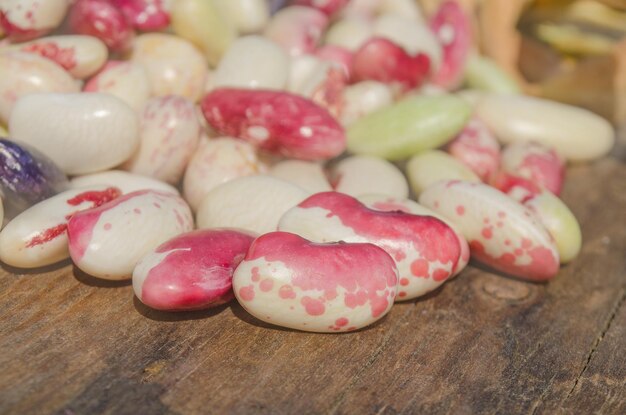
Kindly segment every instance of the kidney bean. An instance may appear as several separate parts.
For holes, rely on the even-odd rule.
[[[156,180],[149,177],[130,173],[125,171],[117,170],[107,170],[107,171],[73,177],[70,182],[72,188],[79,188],[88,187],[96,185],[105,185],[118,188],[125,194],[141,190],[154,190],[179,195],[178,190],[172,186],[159,180]]]
[[[110,94],[120,99],[126,103],[137,112],[141,111],[151,95],[151,87],[147,72],[142,64],[126,61],[108,61],[100,72],[90,79],[85,85],[83,90],[86,92],[97,92]]]
[[[442,180],[462,180],[470,182],[480,182],[480,178],[471,170],[463,164],[451,156],[444,152],[439,150],[428,150],[417,154],[410,159],[406,166],[406,172],[413,191],[415,195],[420,195],[426,188],[435,183]]]
[[[409,191],[407,181],[402,172],[393,164],[383,159],[369,156],[352,156],[339,161],[331,171],[331,181],[335,190],[342,193],[355,197],[365,194],[372,193],[381,194],[401,198],[407,198]]]
[[[131,25],[135,28],[142,31],[157,31],[167,28],[170,22],[170,13],[168,0],[110,0],[111,3],[121,11]]]
[[[134,38],[134,33],[131,26],[126,19],[122,11],[118,8],[109,0],[77,0],[73,5],[70,11],[68,18],[69,27],[73,33],[85,35],[93,36],[101,40],[113,51],[119,52],[129,49]]]
[[[51,31],[60,25],[66,15],[69,3],[67,0],[48,0],[44,1],[34,0],[3,0],[0,4],[0,31],[4,31],[11,41],[16,42],[21,42],[37,38]]]
[[[308,53],[312,53],[317,47],[322,35],[328,24],[328,17],[318,10],[309,7],[297,6],[289,6],[278,11],[271,19],[263,32],[264,36],[280,45],[292,56]]]
[[[317,163],[299,160],[285,160],[273,165],[269,171],[269,175],[296,185],[311,193],[323,192],[332,190],[332,189],[321,165]]]
[[[520,177],[526,179],[558,196],[561,191],[563,183],[565,171],[565,164],[563,159],[557,154],[555,150],[535,142],[518,142],[509,144],[505,147],[502,153],[502,171],[506,174]]]

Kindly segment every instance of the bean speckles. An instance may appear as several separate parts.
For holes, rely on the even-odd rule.
[[[390,309],[396,294],[398,278],[394,262],[385,251],[371,244],[315,244],[293,234],[282,232],[273,232],[260,237],[253,243],[245,258],[234,273],[233,286],[235,294],[245,309],[258,318],[269,323],[305,331],[322,332],[352,331],[370,324],[384,316]]]

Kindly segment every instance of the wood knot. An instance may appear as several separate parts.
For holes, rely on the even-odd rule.
[[[532,292],[529,284],[523,282],[501,278],[494,279],[490,278],[483,282],[481,289],[484,293],[493,298],[501,301],[510,302],[519,302],[525,300],[531,296]]]

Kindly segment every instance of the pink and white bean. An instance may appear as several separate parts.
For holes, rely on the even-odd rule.
[[[121,191],[114,187],[96,186],[86,188],[64,191],[31,207],[12,219],[0,233],[0,260],[9,265],[22,268],[36,268],[56,263],[69,257],[68,240],[66,232],[68,220],[78,212],[96,207],[115,199],[121,195]]]
[[[304,6],[314,8],[320,11],[326,15],[330,17],[342,11],[343,8],[347,6],[350,0],[297,0],[293,3],[297,5]]]
[[[390,105],[394,102],[393,90],[387,85],[381,82],[375,81],[363,81],[347,86],[343,92],[343,106],[340,115],[341,122],[344,126],[348,126],[362,117]]]
[[[392,41],[381,37],[373,37],[355,52],[353,63],[353,81],[360,81],[373,80],[388,84],[403,93],[422,84],[431,71],[431,62],[428,56],[422,53],[411,55],[400,46]]]
[[[417,197],[426,189],[434,183],[445,180],[461,180],[471,182],[481,182],[480,178],[467,166],[445,152],[438,150],[428,150],[417,154],[410,159],[406,165],[406,172],[413,192]]]
[[[186,168],[183,183],[183,193],[186,200],[196,212],[205,195],[218,186],[226,182],[237,178],[267,172],[267,167],[264,162],[259,159],[253,146],[245,141],[227,137],[222,137],[210,140],[204,136]]]
[[[134,173],[146,175],[171,184],[177,184],[183,176],[185,169],[199,142],[200,128],[193,103],[180,96],[170,95],[170,96],[152,98],[144,108],[140,118],[140,143],[139,148],[129,160],[123,165],[124,169]]]
[[[329,19],[325,14],[313,8],[301,6],[290,6],[280,10],[271,19],[268,23],[263,32],[264,36],[282,46],[290,55],[295,56],[308,53],[313,53],[317,47],[328,24]]]
[[[130,107],[116,97],[106,94],[69,94],[39,93],[25,96],[18,101],[11,115],[9,129],[12,139],[29,144],[41,151],[52,159],[66,174],[75,175],[91,173],[108,169],[126,161],[137,148],[139,140],[138,117]]]
[[[437,72],[442,63],[443,55],[442,47],[435,35],[425,23],[417,23],[413,20],[407,17],[394,13],[386,13],[377,17],[373,23],[373,37],[381,37],[387,39],[403,48],[410,55],[424,54],[429,58],[431,70]]]
[[[146,176],[134,174],[125,171],[117,170],[109,170],[102,172],[78,176],[71,179],[70,186],[75,189],[97,185],[105,185],[118,188],[125,194],[131,193],[140,190],[153,190],[170,193],[175,195],[179,195],[178,190],[174,187],[161,181]]]
[[[489,183],[494,179],[500,169],[501,159],[501,153],[500,146],[496,138],[482,121],[475,117],[468,122],[459,135],[447,145],[446,149],[451,155],[470,169],[484,182]]]
[[[291,183],[269,176],[257,175],[234,179],[218,186],[205,195],[197,211],[197,222],[198,228],[237,228],[262,234],[276,230],[280,219],[283,214],[309,196],[309,192]]]
[[[137,37],[134,42],[131,57],[131,61],[142,64],[146,69],[151,86],[152,92],[155,96],[179,95],[196,102],[203,93],[208,71],[205,58],[196,47],[182,38],[173,35],[161,33],[147,33]]]
[[[166,29],[170,22],[170,8],[169,6],[170,0],[110,0],[113,5],[119,9],[134,28],[143,31],[157,31],[162,29]]]
[[[343,332],[357,330],[379,320],[390,310],[397,292],[398,275],[394,262],[385,251],[372,244],[348,244],[342,243],[320,244],[312,243],[296,235],[283,232],[273,232],[261,236],[253,242],[245,258],[235,271],[233,281],[234,293],[241,304],[249,313],[263,321],[285,327],[312,332]]]
[[[270,175],[277,178],[294,184],[306,190],[311,193],[323,192],[332,190],[331,186],[321,165],[318,163],[299,160],[285,160],[273,165],[269,171]]]
[[[469,245],[456,225],[443,216],[429,209],[410,199],[406,199],[396,198],[378,194],[367,194],[356,198],[370,209],[389,212],[390,211],[398,211],[421,216],[431,216],[442,221],[454,231],[460,243],[461,252],[459,260],[456,267],[453,272],[452,277],[458,275],[468,264],[470,257]],[[426,279],[421,282],[429,292],[428,286],[432,285],[435,281]],[[412,281],[413,285],[417,282]]]
[[[307,160],[322,160],[334,157],[342,153],[346,146],[346,137],[342,126],[323,108],[309,100],[293,94],[279,91],[220,88],[209,93],[202,99],[201,106],[204,116],[212,127],[220,134],[244,139],[255,144],[258,148],[289,157]]]
[[[286,87],[289,75],[290,59],[286,52],[274,42],[258,35],[252,35],[239,38],[233,42],[220,61],[213,75],[211,83],[214,88],[225,87],[234,87],[264,89],[282,89]]]
[[[58,65],[50,60],[34,54],[20,52],[0,51],[0,122],[4,123],[8,122],[14,106],[20,97],[37,92],[54,92],[65,93],[78,92],[80,88],[78,82],[74,80],[70,74]]]
[[[76,0],[71,9],[68,18],[69,27],[73,33],[77,34],[93,36],[103,41],[111,51],[120,52],[125,51],[130,48],[134,38],[134,33],[130,24],[121,10],[108,0]]]
[[[381,194],[399,198],[407,198],[409,193],[409,187],[406,179],[401,170],[391,163],[383,159],[372,156],[352,156],[339,161],[331,171],[331,181],[335,190],[342,193],[355,197],[370,193]]]
[[[400,280],[399,300],[412,299],[437,287],[454,274],[461,259],[461,243],[452,228],[434,217],[413,215],[402,211],[383,211],[370,209],[353,197],[337,192],[327,192],[313,195],[285,213],[279,223],[278,230],[286,232],[292,232],[312,241],[321,243],[341,241],[350,243],[359,242],[372,243],[384,249],[394,260],[398,269]]]
[[[48,0],[44,1],[36,0],[3,0],[0,4],[0,28],[12,41],[17,42],[30,40],[41,36],[51,31],[59,26],[66,15],[69,3],[67,0]]]
[[[543,188],[548,190],[558,196],[561,191],[564,179],[565,171],[565,161],[557,154],[555,150],[535,142],[518,142],[507,145],[502,152],[502,172],[509,175],[516,176],[529,180]]]
[[[142,190],[122,196],[97,208],[77,213],[70,219],[67,226],[70,254],[73,261],[81,270],[95,277],[112,280],[129,279],[136,265],[143,256],[162,243],[175,236],[193,230],[193,217],[187,204],[177,195],[149,190]]]
[[[64,35],[60,36],[53,36],[41,38],[28,42],[12,46],[10,49],[16,49],[22,52],[38,54],[43,57],[51,60],[58,64],[75,78],[80,79],[84,79],[90,77],[103,67],[108,57],[108,51],[106,46],[103,42],[96,38],[91,36],[75,35]]]
[[[551,236],[532,211],[501,192],[485,184],[459,181],[444,181],[432,185],[420,195],[419,202],[438,213],[444,216],[457,225],[469,243],[472,256],[476,259],[497,270],[525,279],[535,281],[543,281],[554,277],[559,272],[559,257],[557,249]]]
[[[141,111],[151,95],[151,87],[148,75],[143,65],[137,63],[126,61],[108,61],[100,72],[90,79],[84,86],[84,92],[97,92],[110,94],[120,99],[126,103],[137,112]]]
[[[462,83],[465,73],[465,67],[472,45],[472,30],[470,18],[463,9],[456,1],[446,0],[440,6],[430,21],[430,27],[442,46],[443,52],[441,65],[432,78],[432,82],[449,90],[457,88]]]
[[[344,72],[347,78],[350,79],[352,75],[352,68],[354,55],[352,51],[336,45],[325,45],[315,50],[315,56],[324,61],[330,62],[341,68]]]
[[[243,259],[254,238],[251,234],[229,229],[216,229],[212,230],[199,230],[177,236],[162,244],[144,256],[134,269],[132,279],[134,292],[138,299],[151,308],[168,311],[198,310],[214,307],[228,302],[233,298],[232,283],[233,274],[236,268]]]

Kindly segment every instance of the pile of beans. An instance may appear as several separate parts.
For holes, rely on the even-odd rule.
[[[0,8],[0,130],[0,224],[0,260],[13,267],[38,268],[70,258],[79,269],[95,277],[114,280],[131,279],[136,296],[149,307],[165,311],[199,310],[237,299],[248,312],[266,322],[310,332],[343,332],[359,329],[383,317],[396,301],[411,300],[431,291],[461,272],[471,258],[505,274],[536,282],[550,279],[581,250],[581,232],[576,219],[559,197],[566,163],[590,161],[606,155],[612,147],[615,133],[607,121],[583,109],[522,95],[510,77],[473,47],[469,15],[455,1],[443,1],[433,16],[424,16],[414,0],[300,0],[289,2],[258,0],[2,0]]]

